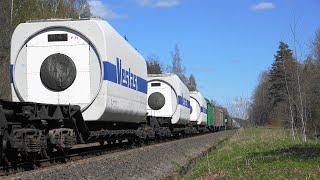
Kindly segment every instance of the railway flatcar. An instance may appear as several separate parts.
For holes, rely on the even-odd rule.
[[[148,96],[147,111],[148,121],[155,126],[163,128],[168,130],[165,136],[170,136],[170,131],[174,133],[189,133],[189,129],[185,127],[190,123],[190,96],[188,88],[186,86],[180,79],[177,75],[173,74],[153,74],[148,76]]]
[[[190,117],[190,122],[199,132],[203,132],[207,131],[207,103],[206,101],[200,92],[196,91],[191,91],[190,94],[190,104],[191,108]]]
[[[113,142],[128,139],[134,141],[154,137],[154,130],[147,127],[146,122],[147,84],[147,74],[146,63],[143,57],[120,35],[105,21],[98,19],[85,19],[83,20],[54,20],[32,21],[18,25],[13,34],[11,44],[11,55],[10,76],[12,91],[12,102],[0,101],[0,132],[1,144],[0,154],[4,157],[15,159],[23,154],[30,157],[30,153],[35,154],[45,154],[49,151],[70,149],[74,144],[96,142],[104,143],[106,139]]]

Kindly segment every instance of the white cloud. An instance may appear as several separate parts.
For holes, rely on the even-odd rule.
[[[257,11],[269,9],[274,9],[276,7],[275,4],[274,4],[270,2],[263,2],[256,4],[252,6],[251,7],[252,10]]]
[[[180,4],[180,0],[158,0],[155,5],[157,7],[165,7],[163,8],[168,7],[172,7],[176,6]]]
[[[144,7],[153,7],[164,8],[168,8],[173,7],[179,5],[181,0],[135,0],[135,1],[139,6]]]
[[[89,0],[88,2],[90,6],[90,10],[91,12],[94,16],[98,16],[102,18],[109,19],[114,19],[123,17],[121,16],[108,7],[109,6],[105,4],[100,0]]]

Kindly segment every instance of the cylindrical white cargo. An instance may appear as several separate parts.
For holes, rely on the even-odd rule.
[[[148,116],[154,117],[171,118],[171,123],[180,125],[189,123],[190,117],[190,98],[188,89],[178,76],[174,74],[163,74],[159,75],[148,75],[148,101],[147,108]]]
[[[104,121],[137,123],[145,121],[147,93],[147,78],[146,63],[143,57],[120,35],[105,21],[96,19],[90,19],[88,20],[53,20],[34,22],[29,22],[21,24],[17,27],[12,36],[11,57],[11,73],[12,97],[14,101],[29,101],[42,103],[61,104],[75,104],[81,106],[85,121],[94,121],[99,120]]]
[[[191,108],[190,121],[197,122],[198,125],[206,125],[207,123],[207,104],[205,99],[201,94],[200,92],[196,91],[191,91],[190,94],[190,102]]]

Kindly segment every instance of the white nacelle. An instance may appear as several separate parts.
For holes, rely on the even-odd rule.
[[[164,74],[162,75],[148,75],[148,101],[147,108],[148,116],[155,117],[160,117],[171,118],[171,124],[185,124],[189,123],[190,117],[190,97],[188,89],[176,74]],[[156,110],[151,108],[149,104],[150,96],[155,93],[161,93],[163,96],[165,101],[161,108]]]
[[[13,33],[11,51],[11,66],[10,64],[11,75],[12,97],[13,101],[27,101],[43,103],[60,104],[75,104],[80,106],[85,120],[90,121],[97,121],[95,120],[118,122],[128,122],[137,123],[145,121],[147,93],[147,76],[146,63],[143,57],[120,35],[105,21],[96,19],[88,20],[53,20],[38,22],[31,22],[20,24]],[[72,74],[72,68],[63,64],[68,61],[71,65],[73,61],[75,73]],[[66,60],[62,60],[56,57],[67,56]],[[76,74],[73,82],[70,77]],[[53,89],[45,83],[51,84],[55,89]],[[50,76],[43,76],[43,74],[50,74]],[[44,65],[47,60],[49,65]],[[62,89],[65,85],[67,89]]]
[[[207,104],[205,99],[201,94],[201,93],[197,91],[194,91],[190,92],[190,102],[191,108],[190,121],[197,122],[198,125],[206,125],[207,123]]]

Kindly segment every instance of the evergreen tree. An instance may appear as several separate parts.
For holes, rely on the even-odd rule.
[[[285,100],[288,92],[287,91],[286,86],[290,83],[291,79],[289,78],[288,77],[288,73],[286,68],[287,64],[291,63],[294,59],[291,51],[286,43],[282,42],[280,42],[279,49],[276,54],[275,56],[275,60],[270,71],[270,76],[269,83],[270,81],[270,86],[269,90],[270,96],[274,105]]]

